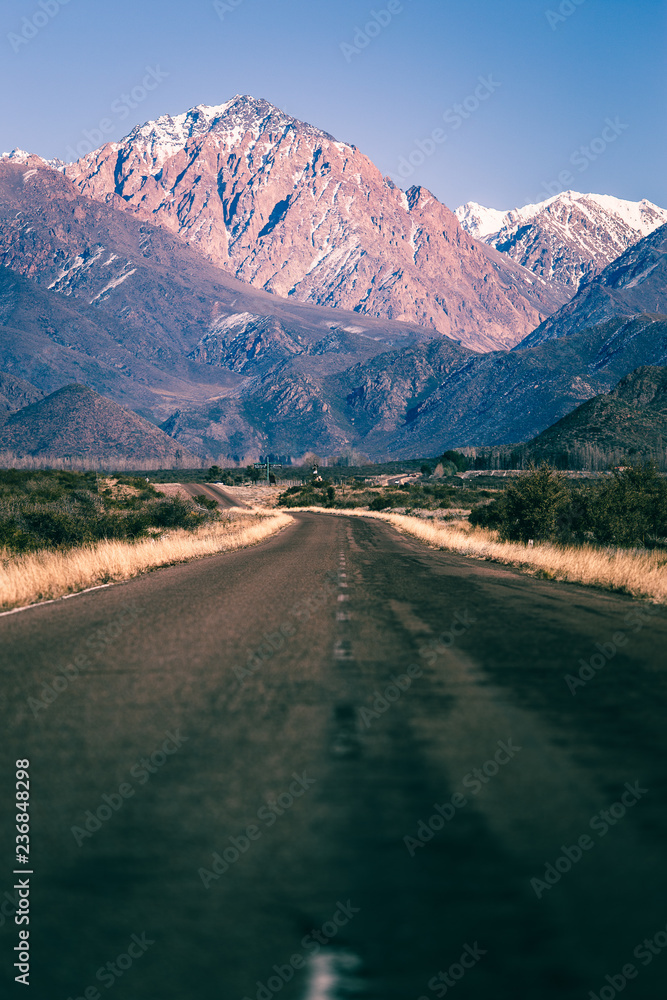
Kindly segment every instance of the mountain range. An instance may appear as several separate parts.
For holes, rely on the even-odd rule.
[[[667,222],[667,211],[646,200],[632,202],[609,196],[567,191],[544,201],[504,212],[483,207],[473,202],[460,206],[455,213],[462,226],[470,235],[501,252],[550,283],[564,287],[572,293],[596,275],[628,248]]]
[[[595,269],[578,285],[548,280],[466,232],[455,215],[421,187],[402,193],[354,148],[251,98],[238,98],[216,108],[201,107],[139,127],[120,143],[108,144],[74,164],[62,166],[19,151],[0,159],[0,372],[0,419],[73,382],[84,384],[150,422],[186,452],[217,462],[248,461],[262,454],[340,454],[357,450],[376,458],[437,454],[445,447],[507,443],[530,439],[589,398],[606,392],[638,365],[665,365],[667,354],[665,283],[667,226],[627,239],[630,246],[599,271],[608,248],[601,217]],[[629,210],[649,228],[656,218],[639,208]],[[546,230],[552,212],[533,215]],[[379,280],[391,270],[397,281]]]
[[[642,366],[626,376],[608,393],[599,395],[587,401],[536,437],[529,445],[531,453],[537,459],[545,455],[552,457],[559,454],[586,453],[592,445],[607,457],[615,453],[620,461],[658,455],[662,456],[667,445],[667,367]]]
[[[402,191],[356,148],[287,115],[265,101],[241,95],[220,106],[199,106],[174,117],[167,115],[134,129],[122,142],[109,143],[64,169],[80,193],[132,213],[179,235],[236,278],[284,297],[417,324],[481,350],[513,346],[567,299],[567,294],[470,236],[458,225],[455,215],[423,187]]]
[[[667,315],[667,226],[662,226],[623,253],[587,284],[582,285],[572,300],[546,320],[522,342],[522,347],[530,347],[549,339],[572,335],[585,328],[594,326],[616,317],[632,318],[643,312],[658,317]]]

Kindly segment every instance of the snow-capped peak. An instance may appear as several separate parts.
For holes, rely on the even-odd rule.
[[[3,152],[1,158],[10,160],[17,163],[26,164],[31,154],[17,147],[10,152]]]
[[[667,222],[667,211],[644,199],[634,202],[617,198],[613,196],[579,192],[568,190],[543,201],[506,211],[487,208],[474,202],[469,202],[457,208],[455,213],[463,228],[473,236],[485,242],[490,242],[489,238],[504,230],[524,225],[541,213],[564,209],[569,205],[577,205],[586,215],[598,208],[607,215],[616,216],[641,238]]]
[[[191,138],[211,134],[230,145],[238,143],[244,135],[252,134],[255,139],[270,126],[283,130],[293,128],[304,134],[331,141],[335,141],[331,135],[286,114],[265,100],[245,95],[238,95],[223,104],[212,106],[201,104],[175,116],[165,114],[154,120],[135,127],[118,145],[139,147],[143,146],[155,161],[162,162],[182,149]]]
[[[482,240],[487,236],[497,232],[502,228],[503,221],[509,213],[505,210],[498,210],[482,206],[475,202],[469,202],[456,209],[455,213],[462,227],[471,235],[477,239]]]
[[[216,121],[220,119],[237,98],[217,106],[198,105],[183,113],[173,116],[165,114],[154,120],[135,127],[119,144],[123,145],[130,144],[145,145],[155,152],[160,151],[167,157],[183,148],[189,138],[209,132]]]
[[[17,147],[10,152],[4,152],[0,155],[0,159],[4,159],[17,164],[26,165],[32,161],[33,165],[36,161],[49,167],[60,172],[63,172],[65,165],[63,161],[57,158],[45,159],[37,154],[30,153]]]
[[[504,212],[469,203],[459,207],[456,214],[462,227],[472,236],[504,253],[545,280],[576,288],[584,281],[589,280],[628,248],[667,222],[667,211],[645,199],[633,202],[606,195],[566,191],[543,201]]]
[[[605,211],[618,217],[642,237],[648,235],[660,226],[667,222],[667,211],[645,199],[635,202],[620,199],[612,196],[591,194],[586,196],[581,196],[582,200],[596,204]]]

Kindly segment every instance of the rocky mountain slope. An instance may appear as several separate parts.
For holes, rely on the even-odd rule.
[[[628,249],[610,264],[596,277],[580,288],[576,295],[556,313],[544,322],[521,344],[522,348],[531,347],[550,339],[571,335],[616,317],[632,318],[644,314],[659,318],[667,315],[667,225],[664,225]]]
[[[453,213],[424,188],[399,189],[356,148],[295,119],[262,100],[238,96],[219,107],[199,106],[174,117],[167,115],[138,127],[119,143],[109,143],[65,168],[67,176],[81,193],[178,234],[238,279],[281,296],[416,324],[458,340],[472,349],[485,350],[514,345],[566,300],[568,293],[472,238],[462,229]]]
[[[272,365],[301,353],[318,377],[346,368],[394,346],[413,344],[430,336],[420,327],[297,302],[250,287],[221,271],[177,237],[125,213],[81,196],[69,180],[34,156],[20,161],[0,160],[0,346],[0,368],[48,393],[71,381],[82,382],[156,422],[177,425],[179,409],[199,406],[214,413],[213,419],[197,418],[204,428],[213,423],[211,434],[195,431],[191,441],[199,453],[210,457],[253,458],[267,449],[268,435],[244,415],[243,392],[252,391],[259,371],[245,370],[247,361],[267,354]],[[280,386],[269,387],[297,420],[299,405],[307,412],[313,392],[311,374],[283,370]],[[310,423],[311,439],[317,441],[321,428]],[[229,362],[220,364],[222,348],[231,352]],[[343,437],[337,432],[331,440],[340,443]],[[325,411],[324,427],[331,422]]]
[[[374,458],[429,456],[448,448],[474,444],[505,444],[528,440],[589,398],[611,389],[622,376],[643,364],[667,364],[667,323],[642,316],[629,323],[619,319],[574,336],[546,342],[533,349],[474,354],[444,339],[384,353],[329,375],[312,364],[312,357],[300,355],[272,364],[260,355],[247,362],[246,373],[258,372],[238,395],[207,406],[183,405],[163,428],[193,450],[204,441],[210,451],[239,447],[249,433],[266,435],[266,451],[297,456],[311,450],[328,456],[359,450]]]
[[[4,422],[10,414],[38,400],[43,397],[43,393],[28,382],[0,371],[0,423]]]
[[[612,388],[621,377],[641,365],[667,365],[667,321],[640,316],[632,321],[614,320],[587,331],[530,348],[463,357],[438,369],[440,344],[426,344],[397,354],[380,356],[330,380],[330,385],[345,402],[342,413],[363,435],[361,447],[376,457],[389,455],[401,458],[439,453],[439,449],[476,444],[505,444],[527,441],[586,400]]]
[[[69,385],[13,413],[0,428],[0,453],[7,462],[7,452],[13,458],[52,459],[86,463],[104,463],[113,466],[153,467],[157,464],[167,467],[195,466],[198,459],[162,431],[141,417],[82,385]]]
[[[508,256],[514,261],[551,283],[556,283],[573,293],[631,246],[667,222],[667,211],[647,201],[631,202],[608,196],[567,191],[544,201],[505,212],[486,208],[472,202],[459,207],[455,212],[463,228],[472,236]]]
[[[330,455],[362,450],[374,458],[439,454],[445,447],[526,441],[588,399],[607,390],[637,366],[667,363],[667,321],[647,312],[664,291],[659,231],[644,239],[622,266],[625,283],[620,290],[605,284],[610,319],[596,326],[573,319],[567,336],[547,337],[533,347],[479,354],[416,326],[304,303],[245,285],[216,267],[183,240],[128,213],[82,196],[68,179],[35,158],[23,163],[0,161],[0,341],[0,370],[33,386],[16,391],[51,393],[72,382],[85,384],[159,426],[183,452],[190,451],[208,462],[249,461],[270,452],[300,457],[311,450]],[[564,323],[573,302],[559,312]]]
[[[667,445],[667,367],[642,366],[624,377],[609,393],[601,394],[587,401],[537,436],[529,445],[537,458],[542,454],[571,453],[593,447],[607,453],[616,453],[630,459],[650,453],[663,453]]]
[[[6,330],[22,331],[26,339],[4,332],[5,370],[42,386],[48,368],[54,375],[95,385],[103,379],[103,390],[121,402],[127,397],[133,407],[149,404],[159,407],[163,399],[216,397],[242,381],[228,369],[213,369],[196,358],[198,342],[220,334],[220,324],[244,322],[248,336],[269,317],[290,331],[293,344],[324,355],[332,367],[364,359],[386,348],[428,338],[429,334],[420,327],[295,302],[255,289],[227,275],[177,238],[128,214],[82,197],[68,180],[35,157],[21,165],[0,159],[0,319]],[[264,342],[275,334],[276,326],[263,330]]]

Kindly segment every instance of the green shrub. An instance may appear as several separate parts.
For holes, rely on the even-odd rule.
[[[17,552],[23,552],[28,551],[31,547],[31,536],[29,532],[22,529],[15,517],[6,517],[0,519],[0,545],[10,550]]]
[[[153,507],[150,513],[150,526],[170,528],[183,527],[191,527],[202,522],[202,517],[195,514],[184,500],[179,497],[171,497],[160,502]]]
[[[193,499],[201,506],[211,511],[218,511],[218,504],[216,500],[210,498],[203,494],[194,495]]]
[[[654,465],[648,464],[614,471],[612,477],[595,483],[585,498],[580,519],[581,526],[593,534],[600,543],[624,546],[634,546],[655,543],[658,539],[667,537],[667,483],[659,477]]]
[[[91,526],[84,519],[78,517],[71,513],[43,510],[23,510],[22,519],[29,535],[39,539],[42,544],[55,547],[83,544],[92,538]]]
[[[471,512],[470,520],[471,524],[498,529],[503,539],[512,541],[545,540],[555,540],[558,536],[561,518],[571,501],[570,491],[562,475],[544,463],[539,468],[532,466],[527,474],[518,477],[516,481],[509,484],[501,496],[484,507],[477,507]]]
[[[116,490],[108,486],[98,491],[98,477],[93,473],[75,473],[50,470],[25,471],[17,470],[0,470],[0,545],[14,552],[33,551],[42,548],[62,548],[91,543],[104,539],[135,539],[146,535],[150,527],[174,527],[195,528],[213,514],[193,513],[191,505],[178,498],[166,498],[144,479],[125,475],[114,477],[117,483],[130,489]]]
[[[370,510],[377,511],[383,510],[394,507],[404,507],[413,499],[412,494],[409,499],[403,494],[397,492],[386,492],[375,496],[368,505]]]
[[[626,547],[653,545],[667,538],[667,484],[652,465],[636,466],[613,471],[612,476],[589,483],[568,484],[563,475],[547,465],[542,465],[539,469],[535,467],[509,484],[501,496],[487,505],[475,507],[470,514],[470,524],[498,530],[504,539],[523,541],[530,539],[578,543],[585,541]]]

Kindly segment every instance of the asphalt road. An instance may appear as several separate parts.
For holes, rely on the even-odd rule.
[[[201,483],[188,483],[184,484],[180,484],[191,496],[204,495],[211,499],[215,500],[220,508],[227,509],[237,507],[246,508],[248,505],[234,498],[218,486],[210,483],[205,484]]]
[[[665,806],[665,615],[620,596],[530,578],[507,569],[429,550],[377,521],[300,513],[293,525],[257,547],[157,571],[134,581],[1,618],[3,807],[0,848],[6,890],[13,885],[13,771],[16,758],[31,759],[33,996],[53,1000],[111,994],[114,1000],[297,1000],[414,1000],[453,995],[459,1000],[572,1000],[621,992],[630,1000],[657,1000],[667,975],[667,810]],[[0,927],[3,984],[12,984],[17,927],[7,918]],[[565,675],[577,676],[591,677],[572,694]]]

